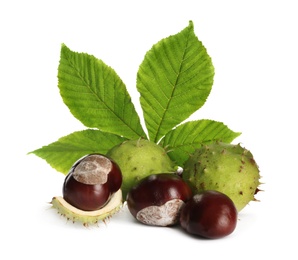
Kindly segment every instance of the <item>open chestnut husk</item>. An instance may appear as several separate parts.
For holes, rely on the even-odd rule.
[[[83,157],[76,162],[70,170],[64,181],[63,188],[63,199],[73,206],[81,210],[88,211],[92,211],[97,210],[103,207],[107,204],[114,193],[120,189],[122,182],[122,176],[121,171],[117,164],[106,156],[99,154],[90,154]]]
[[[170,226],[178,223],[180,210],[183,204],[192,197],[192,192],[187,183],[183,181],[181,177],[173,174],[163,173],[159,174],[153,174],[144,178],[127,193],[127,205],[130,212],[137,220],[144,224],[156,226]]]
[[[232,233],[236,227],[237,221],[237,210],[233,202],[226,194],[213,190],[208,190],[194,195],[182,208],[180,214],[180,224],[185,231],[191,234],[210,239],[221,238],[228,235]]]

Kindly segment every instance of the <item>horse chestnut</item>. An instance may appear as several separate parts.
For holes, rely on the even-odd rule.
[[[236,227],[237,219],[237,210],[232,200],[226,195],[220,192],[211,190],[207,190],[199,194],[194,195],[182,208],[180,214],[180,224],[184,230],[185,230],[189,233],[207,238],[220,238],[228,235],[232,233]]]
[[[153,174],[144,178],[127,193],[127,205],[130,212],[137,220],[144,224],[158,226],[168,226],[176,224],[179,219],[179,213],[182,205],[192,197],[192,192],[189,186],[178,175],[162,173],[160,174]]]
[[[117,164],[105,156],[98,154],[90,154],[80,159],[73,165],[64,181],[63,188],[63,197],[68,203],[77,208],[86,211],[93,211],[102,208],[109,200],[112,194],[113,194],[120,189],[122,182],[122,176],[121,171]]]

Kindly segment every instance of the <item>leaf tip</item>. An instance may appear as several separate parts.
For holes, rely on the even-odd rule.
[[[71,50],[67,47],[65,43],[61,43],[61,53],[64,51],[68,51]]]
[[[235,132],[236,137],[235,138],[240,136],[242,133],[243,132]]]

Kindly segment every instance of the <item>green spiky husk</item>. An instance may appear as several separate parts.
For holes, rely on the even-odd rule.
[[[111,217],[121,209],[122,205],[122,193],[119,189],[112,197],[107,205],[101,209],[94,211],[85,211],[78,209],[74,207],[63,199],[63,197],[59,196],[53,197],[51,203],[53,208],[54,208],[63,216],[67,219],[73,222],[81,222],[85,226],[96,224],[100,221],[104,222]]]
[[[119,166],[121,170],[123,179],[122,182],[122,186],[123,200],[127,200],[126,199],[127,194],[133,186],[137,184],[140,180],[152,174],[167,173],[174,173],[177,169],[167,154],[164,148],[160,146],[155,143],[145,139],[140,139],[136,140],[130,140],[126,141],[121,144],[113,147],[106,155],[116,162]]]
[[[236,145],[218,142],[210,145],[203,146],[192,154],[184,166],[183,179],[192,187],[194,194],[206,190],[216,190],[224,193],[232,199],[238,211],[240,211],[251,201],[255,200],[254,196],[257,191],[260,184],[260,179],[259,168],[255,161],[251,152],[240,145],[241,144]]]

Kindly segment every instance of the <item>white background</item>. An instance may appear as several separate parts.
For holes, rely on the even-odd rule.
[[[0,217],[1,259],[196,259],[269,259],[273,257],[285,259],[297,259],[297,184],[298,180],[297,153],[297,75],[298,71],[297,8],[293,1],[220,1],[154,1],[26,1],[0,1],[0,66],[1,160]],[[233,143],[240,142],[253,153],[261,171],[264,192],[258,194],[259,202],[253,202],[240,213],[237,227],[233,235],[217,240],[206,240],[189,236],[178,227],[174,228],[149,227],[136,223],[126,208],[106,225],[102,223],[97,227],[86,228],[66,221],[53,210],[48,203],[54,195],[60,195],[64,176],[53,169],[43,160],[27,153],[74,131],[84,129],[83,125],[72,116],[60,97],[57,85],[57,72],[61,43],[65,43],[72,50],[92,54],[114,68],[125,83],[135,103],[137,110],[141,113],[135,86],[136,72],[147,50],[159,40],[180,31],[187,26],[189,20],[193,20],[196,34],[206,47],[213,61],[216,72],[214,86],[204,107],[193,115],[192,119],[213,119],[226,123],[232,130],[243,132]]]

